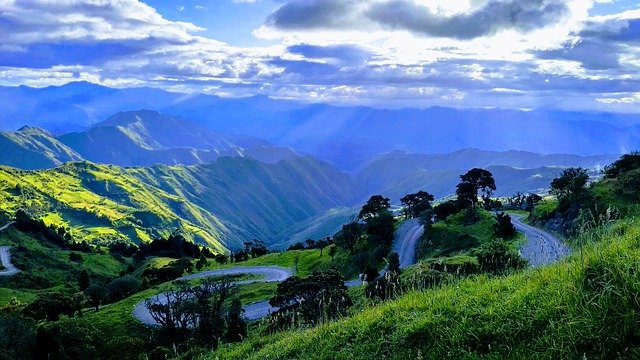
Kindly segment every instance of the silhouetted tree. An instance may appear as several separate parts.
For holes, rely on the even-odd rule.
[[[96,311],[98,311],[100,305],[105,304],[108,300],[108,293],[107,288],[101,285],[94,284],[85,289],[84,292],[87,298],[88,304],[95,308]]]
[[[363,227],[356,219],[352,219],[348,224],[343,225],[342,230],[335,238],[335,244],[348,251],[353,253],[357,244],[361,238],[363,234]]]
[[[552,180],[550,185],[552,193],[556,195],[560,198],[576,195],[584,191],[589,178],[586,170],[582,168],[569,168],[564,170],[560,176]]]
[[[244,318],[243,314],[244,310],[241,303],[239,299],[235,298],[231,301],[228,312],[227,321],[227,327],[226,338],[228,342],[237,342],[242,341],[246,337],[247,333],[247,324]]]
[[[90,285],[90,279],[88,271],[84,269],[79,273],[78,280],[78,285],[80,290],[83,291],[89,287]]]
[[[434,201],[434,196],[424,191],[419,191],[416,193],[408,194],[401,198],[401,202],[404,206],[403,211],[406,219],[413,218],[417,217],[424,212],[432,208],[431,202]]]
[[[505,239],[511,238],[517,232],[511,221],[511,217],[507,214],[503,212],[499,213],[496,213],[496,222],[494,225],[494,233],[497,237]]]
[[[365,220],[369,218],[378,216],[381,213],[389,210],[390,206],[390,199],[386,198],[381,195],[375,195],[370,197],[366,204],[362,207],[357,218]]]
[[[461,180],[457,187],[456,193],[458,197],[458,201],[468,209],[472,219],[475,221],[475,206],[478,202],[478,196],[480,191],[482,194],[483,203],[488,206],[491,204],[491,195],[496,189],[495,181],[492,174],[488,170],[477,168],[469,170],[466,174],[460,176]]]
[[[331,258],[332,263],[334,261],[334,257],[337,251],[337,250],[335,245],[330,247],[328,253]]]
[[[399,272],[400,268],[400,264],[399,255],[397,252],[393,252],[389,254],[388,259],[388,271],[395,272]]]

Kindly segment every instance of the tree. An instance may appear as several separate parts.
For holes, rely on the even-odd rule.
[[[611,164],[605,167],[603,171],[604,177],[608,179],[612,179],[616,178],[621,175],[630,171],[640,169],[640,152],[635,151],[628,154],[624,154],[617,160]]]
[[[298,314],[303,322],[310,324],[317,324],[324,320],[331,320],[346,315],[347,309],[353,304],[342,276],[335,269],[324,272],[316,272],[307,278],[291,277],[278,284],[276,294],[268,301],[272,306],[280,308],[273,316],[281,316],[286,313],[291,315]]]
[[[330,238],[328,237],[325,239],[319,239],[317,242],[317,248],[321,249],[320,250],[320,255],[322,258],[324,248],[330,244]]]
[[[494,229],[494,234],[498,237],[503,239],[507,239],[512,237],[517,232],[511,221],[511,217],[507,214],[503,212],[499,213],[496,213],[496,223],[493,225]]]
[[[190,287],[185,283],[179,283],[176,290],[162,294],[157,297],[146,300],[145,304],[154,320],[161,326],[163,337],[174,345],[184,342],[192,330],[194,333],[195,339],[200,345],[214,350],[224,334],[225,329],[224,312],[224,302],[228,297],[233,286],[225,280],[213,279],[209,278],[204,280],[200,286]]]
[[[89,287],[90,285],[90,278],[87,270],[83,269],[79,274],[78,279],[78,285],[80,290],[83,291]]]
[[[197,262],[196,261],[195,267],[198,271],[208,265],[208,261],[206,257],[203,255],[202,254]]]
[[[37,319],[45,319],[51,321],[57,321],[62,314],[69,316],[73,316],[75,309],[73,305],[73,301],[70,296],[57,292],[53,293],[47,293],[39,295],[34,301],[25,307],[22,311],[24,315]]]
[[[579,194],[584,191],[589,178],[586,169],[580,168],[569,168],[564,170],[560,176],[553,179],[550,185],[552,193],[556,195],[560,198],[570,197]]]
[[[363,230],[362,226],[356,219],[352,219],[348,224],[343,225],[342,230],[335,238],[336,245],[337,245],[351,253],[353,253],[357,244],[361,238],[363,234]]]
[[[141,287],[141,281],[132,276],[123,276],[115,279],[106,286],[108,293],[111,302],[115,302],[123,299],[137,292]]]
[[[406,219],[417,217],[424,212],[432,208],[431,202],[435,199],[433,195],[427,192],[423,191],[419,191],[416,193],[408,194],[401,198],[401,202],[404,206],[403,211]]]
[[[491,206],[491,195],[496,189],[495,181],[492,174],[488,170],[477,168],[473,168],[463,175],[460,176],[461,181],[457,186],[456,193],[458,197],[458,201],[469,210],[470,217],[475,221],[475,206],[478,202],[478,197],[480,191],[482,194],[483,203],[487,208]]]
[[[397,252],[393,252],[389,254],[388,259],[388,271],[395,272],[399,272],[400,268],[400,262],[399,255]]]
[[[437,221],[446,221],[449,216],[458,213],[460,210],[459,202],[454,200],[449,200],[439,204],[434,207],[434,213]]]
[[[357,218],[365,220],[369,218],[376,217],[381,213],[389,210],[390,206],[390,199],[386,198],[381,195],[373,195],[361,209]]]
[[[388,211],[384,211],[374,217],[370,217],[365,220],[365,228],[367,235],[367,242],[370,249],[380,246],[385,247],[390,247],[394,238],[395,226],[395,220],[392,214]],[[382,255],[386,254],[386,252]]]
[[[32,353],[35,349],[36,341],[36,322],[32,319],[27,318],[17,315],[4,315],[0,317],[0,359],[12,359],[21,360],[32,359]]]
[[[335,244],[334,246],[331,246],[328,251],[328,254],[331,258],[332,263],[334,261],[334,257],[337,251]]]
[[[223,265],[227,263],[228,261],[228,257],[224,254],[217,254],[214,259],[218,264]]]
[[[530,194],[526,196],[525,201],[525,205],[524,210],[531,212],[535,207],[537,205],[541,202],[543,198],[539,195],[535,194]]]
[[[101,285],[94,284],[85,289],[84,292],[87,298],[88,304],[95,308],[95,312],[99,310],[99,306],[106,303],[108,299],[108,293],[107,288]]]
[[[227,327],[226,338],[228,342],[237,342],[242,341],[246,337],[247,331],[247,324],[245,320],[243,315],[244,311],[242,304],[238,298],[234,298],[231,302],[228,313],[227,318]]]

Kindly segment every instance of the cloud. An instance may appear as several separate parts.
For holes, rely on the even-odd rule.
[[[0,33],[4,35],[0,48],[0,85],[28,84],[34,86],[58,85],[71,81],[84,80],[109,86],[148,86],[187,92],[204,92],[226,96],[245,96],[259,94],[288,99],[388,107],[417,106],[483,106],[528,108],[549,107],[601,109],[624,105],[640,109],[636,94],[640,86],[640,54],[638,50],[639,13],[629,12],[615,16],[587,18],[588,1],[524,0],[474,0],[454,2],[446,0],[363,0],[285,1],[268,19],[263,29],[280,32],[272,44],[259,47],[236,47],[202,36],[199,27],[192,24],[167,20],[150,7],[135,0],[67,1],[0,1]]]
[[[561,49],[533,52],[539,59],[564,59],[579,62],[585,69],[596,70],[628,70],[633,67],[638,72],[640,63],[634,60],[640,56],[640,13],[637,18],[630,18],[611,17],[604,19],[586,21],[584,28],[572,35],[572,40],[566,43]]]
[[[404,30],[428,36],[462,39],[471,39],[479,37],[492,35],[502,30],[512,29],[523,32],[528,32],[558,22],[570,12],[567,6],[563,1],[526,0],[490,1],[481,7],[472,11],[448,16],[433,13],[426,7],[407,0],[396,0],[373,4],[366,15],[378,24],[396,30]]]
[[[528,32],[560,21],[568,15],[570,10],[565,1],[559,0],[490,0],[479,7],[451,14],[440,11],[433,12],[427,5],[410,0],[375,1],[371,0],[354,1],[350,0],[292,0],[277,9],[267,20],[266,25],[285,30],[352,29],[358,28],[402,30],[425,36],[461,39],[469,39],[492,35],[502,30],[513,30]]]

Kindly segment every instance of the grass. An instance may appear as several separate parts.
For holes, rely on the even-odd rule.
[[[493,225],[495,222],[494,216],[488,211],[477,211],[478,220],[472,224],[466,226],[466,215],[463,210],[459,213],[451,216],[445,221],[440,221],[432,225],[428,241],[423,240],[418,249],[417,257],[421,259],[464,254],[469,250],[495,238]]]
[[[252,338],[241,344],[224,346],[203,359],[441,359],[583,359],[638,358],[640,354],[640,277],[640,219],[634,218],[610,224],[594,233],[585,234],[588,245],[567,259],[548,267],[532,269],[500,278],[477,276],[432,290],[408,293],[396,300],[366,309],[350,317],[314,328]]]
[[[8,229],[0,234],[0,245],[6,245],[11,246],[12,261],[22,272],[10,277],[0,277],[0,288],[8,288],[19,289],[30,294],[47,289],[70,287],[77,283],[77,276],[82,269],[88,270],[91,276],[107,278],[116,276],[127,267],[127,263],[118,261],[109,254],[93,253],[83,253],[74,251],[64,250],[48,243],[37,236],[33,236],[14,229]],[[69,260],[72,253],[82,256],[82,262],[74,262]]]

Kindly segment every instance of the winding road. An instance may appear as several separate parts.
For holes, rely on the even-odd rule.
[[[520,249],[521,256],[528,261],[531,266],[536,267],[546,265],[554,262],[566,256],[570,253],[570,249],[558,239],[552,235],[540,229],[524,223],[519,215],[511,215],[512,223],[516,229],[525,234],[528,240]]]
[[[17,274],[21,271],[12,264],[11,261],[10,246],[2,246],[0,249],[0,261],[5,269],[0,272],[0,276],[9,276]],[[2,231],[13,225],[14,222],[10,222],[0,228],[0,231]]]
[[[179,280],[189,280],[206,277],[247,274],[261,276],[259,279],[248,280],[235,282],[236,285],[249,284],[259,282],[279,282],[284,280],[293,275],[293,270],[277,266],[244,266],[225,269],[211,270],[185,276]],[[414,263],[417,243],[424,230],[417,219],[406,221],[397,229],[393,245],[393,250],[399,253],[401,269]],[[267,301],[261,301],[244,306],[245,317],[250,320],[256,320],[268,315],[271,312],[275,310]],[[144,324],[152,326],[158,325],[147,308],[145,301],[143,300],[134,307],[132,315]],[[162,303],[166,302],[166,293],[155,295],[152,300]],[[362,283],[360,279],[356,279],[345,282],[346,286],[356,286]]]

